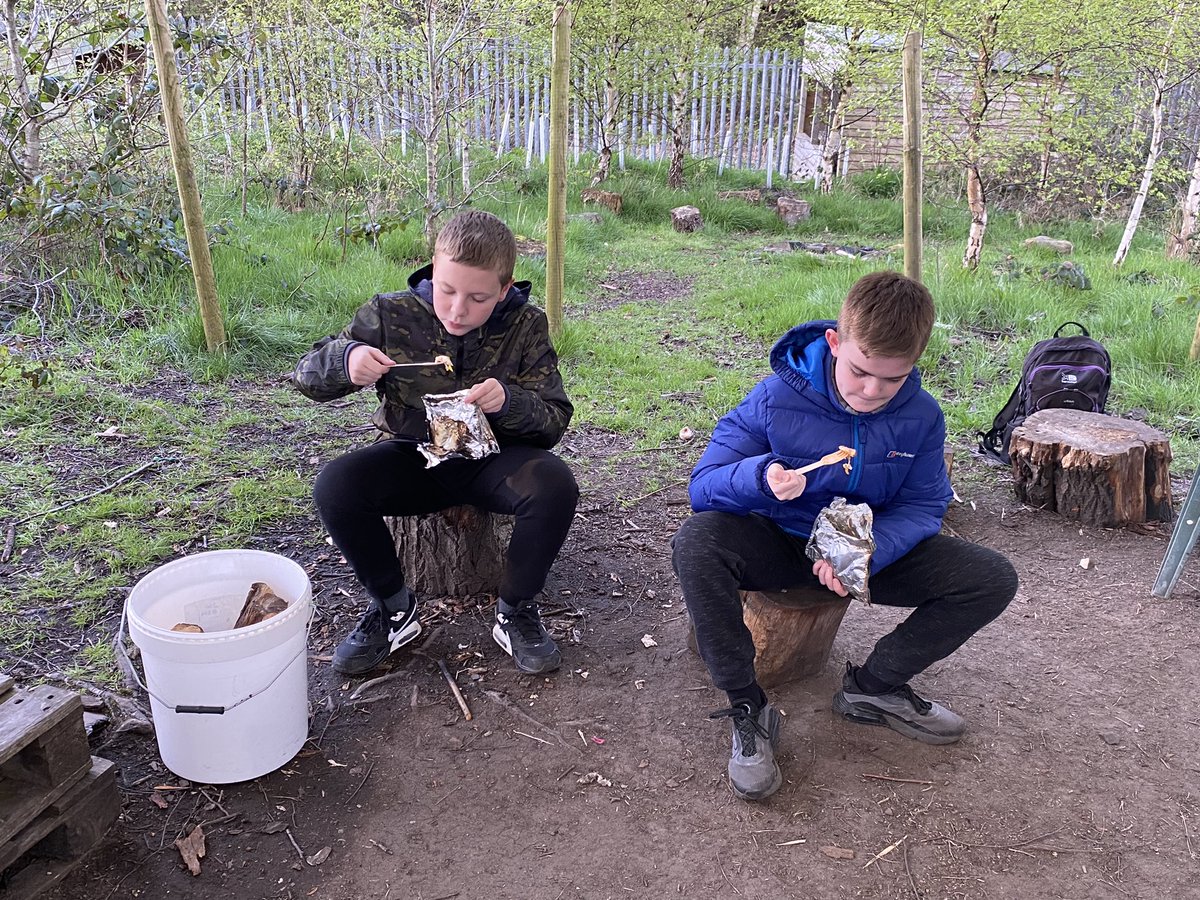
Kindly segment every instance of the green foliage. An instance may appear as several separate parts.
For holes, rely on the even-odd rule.
[[[853,190],[865,197],[873,199],[894,199],[899,196],[902,185],[902,176],[900,171],[886,166],[877,166],[871,169],[853,174],[848,179]]]

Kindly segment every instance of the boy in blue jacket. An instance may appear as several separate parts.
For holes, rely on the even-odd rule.
[[[872,602],[914,610],[894,631],[880,639],[861,667],[847,664],[842,686],[833,699],[834,711],[854,722],[885,726],[927,744],[956,742],[966,730],[961,716],[914,693],[909,679],[946,657],[1004,610],[1015,594],[1018,579],[1010,562],[992,550],[939,533],[952,492],[944,463],[945,423],[937,401],[922,388],[915,364],[927,345],[934,321],[933,299],[926,287],[894,272],[877,272],[859,279],[851,288],[836,322],[814,321],[789,330],[770,351],[773,374],[758,384],[718,425],[690,480],[690,500],[696,514],[684,522],[674,540],[673,562],[693,624],[699,651],[717,688],[726,691],[732,706],[711,716],[733,720],[733,748],[728,770],[732,790],[745,800],[764,799],[780,787],[783,778],[774,757],[781,719],[755,679],[753,641],[742,617],[739,589],[775,590],[819,584],[843,597],[847,592],[826,561],[810,562],[804,550],[817,513],[836,496],[872,507],[876,548],[869,573]],[[796,471],[842,445],[856,450],[849,475],[839,466],[822,467],[805,476]]]

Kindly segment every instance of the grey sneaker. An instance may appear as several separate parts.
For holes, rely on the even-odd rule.
[[[755,715],[748,704],[740,704],[710,714],[709,719],[732,718],[732,752],[728,768],[730,784],[735,794],[743,800],[761,800],[774,793],[782,784],[782,775],[773,755],[778,742],[781,720],[777,711],[769,702]]]
[[[537,603],[529,602],[515,608],[502,600],[498,600],[496,608],[496,619],[492,632],[493,638],[500,647],[512,657],[517,668],[522,672],[530,674],[541,674],[556,670],[561,664],[561,655],[556,645],[542,624]]]
[[[372,598],[366,611],[360,618],[355,628],[336,648],[331,665],[336,672],[349,675],[360,675],[374,669],[399,647],[411,642],[420,635],[422,627],[417,617],[417,602],[415,596],[406,588],[408,607],[389,615],[380,602]]]
[[[966,722],[962,717],[940,704],[923,699],[906,684],[883,694],[869,694],[862,692],[854,677],[857,668],[847,663],[842,689],[833,697],[833,710],[853,722],[889,727],[904,735],[928,744],[946,744],[958,741],[966,731]]]

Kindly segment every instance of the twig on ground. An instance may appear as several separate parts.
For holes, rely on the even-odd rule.
[[[871,774],[867,773],[862,773],[861,777],[869,779],[874,779],[892,782],[922,785],[930,786],[933,782],[922,780],[901,778],[882,775]]]
[[[375,763],[373,761],[369,766],[361,781],[352,793],[347,799],[346,803],[349,804],[359,792],[365,784],[366,781],[369,777],[374,767]]]
[[[285,829],[285,833],[297,853],[302,865],[305,861],[303,852],[293,836],[290,829]]]
[[[37,518],[51,515],[104,493],[131,479],[146,470],[159,464],[162,460],[154,459],[110,483],[105,485],[98,489],[89,493],[73,499],[43,512],[35,513],[14,521],[10,525],[10,529]]]
[[[525,713],[513,704],[499,692],[485,689],[481,692],[487,698],[500,705],[517,717],[535,726],[545,732],[554,736],[560,745],[571,750],[577,754],[582,755],[582,751],[565,741],[557,732]]]
[[[444,660],[438,658],[436,662],[443,676],[447,682],[455,699],[462,711],[466,721],[471,721],[473,717],[472,713],[468,706],[454,677],[450,672]]]
[[[741,895],[741,891],[732,883],[724,869],[723,865],[720,858],[720,854],[718,852],[717,857],[718,865],[722,875],[736,895]]]
[[[903,856],[905,867],[914,896],[917,900],[921,900],[921,896],[916,884],[910,865],[908,850],[908,846],[906,843],[903,848]]]
[[[900,839],[882,850],[869,860],[862,868],[865,869],[896,849],[907,839],[907,834]]]
[[[350,695],[347,699],[351,701],[357,700],[367,689],[392,681],[404,675],[409,674],[403,669],[399,669],[385,675],[374,678],[364,682],[357,687]]]
[[[687,484],[690,479],[680,479],[663,486],[657,489],[627,502],[631,504],[635,504],[643,500],[647,499],[671,488]]]

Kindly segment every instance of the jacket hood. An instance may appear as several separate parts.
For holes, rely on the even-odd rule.
[[[838,328],[836,320],[816,320],[793,327],[776,342],[770,353],[770,362],[773,372],[795,390],[830,404],[836,409],[846,409],[837,393],[831,377],[831,362],[832,354],[825,336],[826,330]],[[900,390],[884,408],[894,408],[906,402],[919,392],[921,385],[920,373],[915,366]]]
[[[528,302],[532,285],[528,280],[513,283],[504,299],[496,305],[486,324],[501,321]],[[433,311],[432,283],[431,281],[433,269],[432,262],[412,273],[407,279],[408,289]]]

